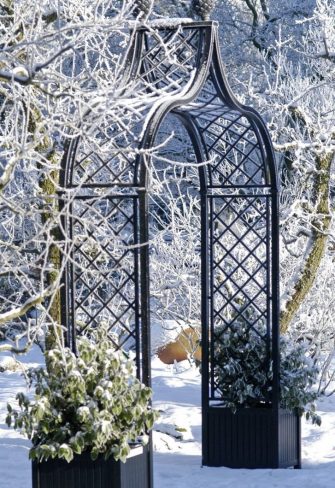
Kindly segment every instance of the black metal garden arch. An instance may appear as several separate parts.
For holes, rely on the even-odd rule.
[[[188,131],[194,150],[199,165],[201,208],[202,366],[203,464],[211,466],[249,467],[277,467],[300,466],[299,420],[297,416],[281,410],[279,403],[279,272],[278,193],[276,169],[269,135],[259,115],[253,110],[238,103],[227,84],[220,56],[216,22],[205,22],[152,23],[150,29],[142,27],[136,29],[125,66],[124,89],[132,90],[152,101],[151,105],[137,110],[131,133],[115,121],[108,123],[108,115],[101,126],[98,116],[90,114],[90,122],[81,130],[84,135],[72,141],[64,158],[62,175],[64,226],[69,236],[69,251],[71,258],[66,268],[63,291],[63,322],[66,327],[68,344],[75,349],[75,339],[86,327],[106,322],[116,347],[135,348],[138,378],[150,385],[150,325],[149,302],[150,297],[148,229],[148,172],[151,151],[163,120],[170,112],[178,117]],[[233,333],[236,325],[242,323],[248,331],[253,330],[265,341],[268,353],[263,368],[272,368],[273,376],[268,398],[259,398],[263,408],[243,409],[233,414],[223,406],[225,400],[215,378],[215,349],[224,333]],[[121,114],[126,120],[129,115],[126,104]]]

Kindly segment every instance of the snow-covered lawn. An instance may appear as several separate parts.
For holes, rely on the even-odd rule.
[[[233,470],[225,468],[201,468],[201,438],[200,379],[198,371],[187,364],[178,365],[178,370],[164,365],[156,358],[153,362],[153,382],[155,407],[161,410],[161,418],[157,423],[154,439],[155,452],[154,459],[154,474],[155,488],[223,488],[227,487],[238,488],[275,488],[330,488],[335,486],[335,398],[331,397],[319,403],[319,411],[322,417],[322,427],[315,427],[303,421],[303,437],[302,442],[303,470]],[[28,458],[29,442],[5,426],[6,403],[15,397],[16,392],[23,389],[24,381],[20,373],[0,373],[0,488],[31,488],[31,472]],[[26,358],[26,362],[35,363],[42,359],[35,355]]]

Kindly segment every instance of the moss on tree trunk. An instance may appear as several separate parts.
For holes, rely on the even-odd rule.
[[[63,342],[63,334],[61,328],[61,296],[59,288],[54,294],[51,302],[49,306],[49,315],[53,324],[50,328],[46,340],[46,348],[50,349],[56,346],[59,341]],[[54,197],[57,190],[56,185],[59,178],[59,171],[57,169],[51,171],[47,177],[40,182],[40,187],[42,190],[46,200],[46,204],[50,206],[51,211],[43,213],[42,217],[45,223],[53,217],[53,213],[58,211],[57,204]],[[48,258],[53,270],[48,272],[47,278],[48,280],[48,285],[55,283],[58,278],[61,265],[61,254],[58,244],[50,243],[48,253]],[[60,231],[58,227],[54,227],[50,232],[54,242],[60,241]],[[49,156],[48,159],[52,164],[57,164],[57,159],[56,155],[53,151]]]
[[[311,289],[315,281],[326,248],[331,220],[329,204],[329,195],[330,173],[331,164],[334,157],[334,153],[328,153],[328,154],[316,156],[317,174],[314,192],[316,204],[316,217],[312,223],[311,250],[304,264],[304,267],[298,280],[294,287],[293,293],[290,298],[281,314],[280,322],[281,332],[285,333],[288,329],[293,319],[300,308]]]
[[[55,198],[59,179],[58,156],[52,147],[52,142],[49,136],[45,135],[36,147],[36,151],[44,154],[50,165],[56,167],[41,177],[39,183],[44,198],[45,210],[42,214],[42,220],[44,224],[53,219],[59,210],[57,201]],[[61,326],[61,295],[59,289],[54,292],[49,305],[49,315],[52,324],[49,328],[45,343],[46,349],[51,349],[58,343],[63,343],[63,334]],[[48,249],[48,259],[53,271],[48,271],[47,276],[48,285],[55,283],[58,278],[61,265],[61,254],[59,246],[55,243],[60,240],[60,228],[55,224],[50,231],[50,236],[53,240]],[[29,110],[29,118],[28,131],[33,137],[37,130],[37,125],[41,118],[40,112]]]

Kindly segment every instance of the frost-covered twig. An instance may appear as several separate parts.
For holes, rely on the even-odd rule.
[[[0,314],[0,326],[4,324],[17,318],[21,317],[29,311],[33,307],[40,304],[44,301],[46,297],[50,296],[55,291],[55,287],[51,286],[44,290],[38,295],[36,295],[30,298],[24,303],[20,306],[6,312]]]

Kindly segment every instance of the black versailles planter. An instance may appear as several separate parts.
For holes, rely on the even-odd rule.
[[[150,478],[149,446],[133,448],[130,455],[125,463],[116,462],[112,457],[105,461],[102,456],[95,461],[91,460],[89,453],[84,453],[80,455],[76,455],[72,461],[68,463],[64,460],[56,459],[38,463],[34,461],[32,464],[32,488],[150,488],[151,483]]]
[[[280,409],[277,418],[276,410],[269,408],[241,408],[234,414],[230,409],[221,407],[209,407],[207,414],[207,421],[208,437],[211,441],[207,453],[204,453],[204,464],[208,466],[224,466],[232,468],[272,468],[301,467],[300,417],[294,412]]]

